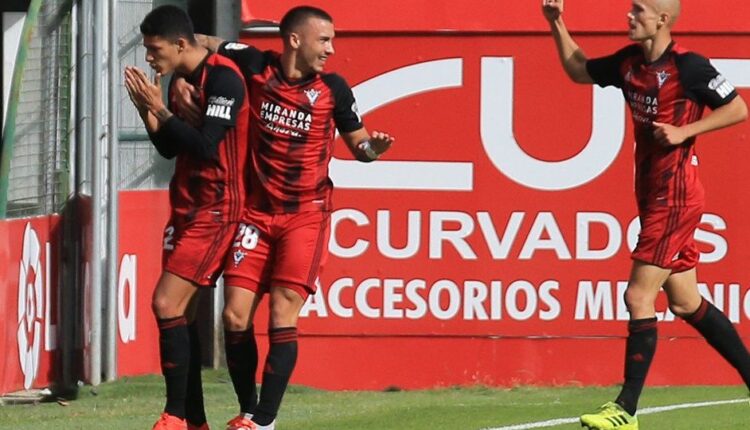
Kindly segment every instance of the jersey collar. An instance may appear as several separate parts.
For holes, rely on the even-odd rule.
[[[648,62],[645,58],[645,54],[644,57],[644,61],[647,66],[653,66],[661,63],[665,61],[670,55],[672,51],[675,44],[674,40],[672,40],[661,55],[659,55],[661,56],[652,62]]]
[[[214,53],[209,49],[207,53],[197,67],[188,75],[183,77],[191,84],[194,85],[201,85],[204,76],[204,72],[206,69],[206,65],[208,58]]]
[[[319,75],[318,73],[314,73],[301,78],[296,80],[290,80],[286,77],[280,60],[280,56],[276,56],[274,59],[274,65],[275,63],[274,71],[278,79],[285,83],[286,85],[291,86],[303,86],[315,80]]]

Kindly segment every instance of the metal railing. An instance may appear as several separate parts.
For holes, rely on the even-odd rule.
[[[59,211],[69,195],[70,185],[70,166],[69,161],[70,143],[73,132],[71,125],[72,69],[72,0],[33,0],[27,15],[13,77],[11,96],[8,106],[6,128],[3,136],[2,165],[0,169],[0,219],[52,213]]]

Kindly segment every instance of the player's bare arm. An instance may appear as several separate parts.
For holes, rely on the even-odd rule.
[[[369,162],[376,160],[381,155],[389,149],[395,140],[395,138],[387,133],[375,131],[370,135],[364,127],[352,132],[341,134],[349,149],[358,161]]]
[[[748,115],[748,110],[745,102],[739,95],[729,103],[716,109],[698,121],[679,127],[664,123],[657,122],[653,122],[655,138],[663,145],[678,145],[692,137],[739,123],[747,119]]]
[[[137,101],[138,105],[144,107],[162,124],[168,120],[172,115],[165,105],[162,98],[161,79],[161,74],[157,73],[152,83],[143,71],[135,67],[127,67],[125,71],[126,79],[126,84],[128,87],[129,95]]]
[[[218,51],[219,47],[224,41],[224,39],[214,36],[207,35],[195,33],[195,38],[198,44],[214,52]]]
[[[556,44],[561,63],[568,76],[576,83],[593,83],[593,79],[589,75],[586,69],[586,64],[587,58],[584,52],[575,42],[565,26],[562,16],[564,8],[564,4],[563,0],[542,0],[542,11],[544,16],[550,24],[551,31]]]

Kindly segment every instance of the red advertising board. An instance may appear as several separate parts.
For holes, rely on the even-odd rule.
[[[3,352],[3,358],[0,362],[0,393],[47,386],[57,377],[55,361],[57,341],[57,264],[60,220],[58,216],[46,216],[35,218],[0,222],[0,277],[0,346]]]
[[[407,388],[480,382],[499,385],[576,383],[605,384],[620,382],[627,312],[622,299],[638,229],[633,191],[633,131],[621,93],[568,82],[537,4],[513,4],[505,15],[488,13],[506,2],[471,2],[474,20],[457,19],[459,3],[438,2],[421,14],[394,14],[386,11],[410,9],[401,2],[362,3],[362,9],[334,1],[317,3],[333,13],[337,27],[336,53],[326,67],[347,77],[369,130],[387,130],[398,138],[394,148],[377,163],[356,164],[340,143],[330,171],[337,188],[329,259],[318,295],[306,304],[300,326],[303,342],[295,382],[330,388],[382,388],[393,384]],[[702,178],[708,193],[706,212],[696,236],[702,253],[698,272],[701,292],[725,311],[747,342],[750,313],[750,280],[742,267],[750,256],[748,204],[741,196],[750,178],[738,161],[748,156],[749,123],[698,138]],[[699,384],[740,383],[739,377],[688,325],[673,316],[659,297],[660,344],[649,382],[656,384]],[[731,17],[719,20],[713,2],[685,5],[676,41],[709,57],[747,100],[750,77],[747,24]],[[577,40],[590,56],[605,55],[628,43],[623,31],[628,2],[618,12],[608,5],[600,22],[583,12],[601,9],[601,2],[568,2],[569,24],[577,33]],[[276,20],[293,2],[247,2],[254,18]],[[260,47],[280,49],[277,37],[246,33],[242,40]]]
[[[621,93],[570,84],[560,67],[552,41],[545,35],[449,35],[373,37],[342,34],[336,41],[337,54],[330,67],[348,77],[369,130],[388,130],[398,138],[391,152],[372,165],[355,164],[340,144],[331,168],[336,190],[330,258],[318,299],[306,307],[301,331],[310,338],[297,374],[298,382],[335,388],[446,385],[477,382],[506,385],[517,383],[614,383],[620,381],[627,313],[621,297],[630,266],[629,253],[638,232],[632,182],[633,132]],[[698,141],[703,181],[708,191],[706,214],[696,236],[703,254],[698,273],[702,291],[729,315],[747,339],[750,314],[750,283],[743,264],[750,258],[748,204],[741,194],[750,178],[738,161],[749,156],[747,143],[750,124],[701,137]],[[666,310],[663,296],[660,300],[660,347],[649,382],[660,384],[737,383],[741,380],[689,327]],[[719,69],[748,97],[750,62],[747,36],[735,36],[729,44],[720,36],[684,36],[678,41],[714,59]],[[610,53],[625,42],[621,36],[587,35],[578,39],[591,55]],[[252,39],[258,44],[273,45],[275,41]]]
[[[242,19],[246,24],[255,21],[278,22],[286,11],[293,7],[303,4],[319,7],[330,13],[338,30],[349,31],[369,31],[382,33],[399,32],[518,32],[547,32],[548,27],[540,12],[542,0],[523,1],[501,0],[380,0],[376,1],[358,0],[313,0],[309,1],[279,0],[273,2],[258,0],[242,0]],[[746,34],[750,28],[746,17],[747,5],[740,0],[725,0],[718,4],[715,0],[693,0],[684,3],[676,31],[696,33]],[[624,32],[626,24],[626,15],[631,6],[631,1],[574,0],[565,2],[565,19],[570,28],[576,31],[597,32]]]
[[[164,227],[169,215],[168,196],[166,191],[120,192],[120,222],[117,295],[117,346],[118,356],[117,369],[118,375],[136,375],[160,372],[160,366],[158,332],[151,308],[151,297],[161,272],[161,245]]]
[[[300,323],[300,358],[292,382],[333,389],[380,389],[390,386],[409,388],[481,383],[496,385],[533,384],[612,384],[620,381],[627,313],[622,298],[630,264],[629,254],[638,232],[633,193],[633,130],[623,99],[619,92],[572,84],[565,77],[536,2],[475,1],[467,3],[400,1],[346,3],[332,0],[318,3],[333,12],[339,32],[328,68],[343,75],[352,87],[368,130],[390,131],[398,139],[390,152],[374,164],[355,163],[339,141],[330,170],[336,189],[329,258],[317,294],[306,303]],[[744,268],[750,256],[750,203],[741,195],[750,185],[750,174],[739,161],[750,157],[750,122],[698,138],[702,180],[708,195],[706,211],[696,237],[702,252],[698,273],[701,291],[730,317],[747,343],[750,339],[750,276]],[[1,345],[8,352],[0,367],[0,393],[50,382],[54,318],[48,318],[54,275],[47,251],[59,218],[0,221],[0,268]],[[162,231],[169,210],[165,191],[127,191],[120,195],[118,307],[118,374],[158,373],[158,337],[149,304],[160,270]],[[746,99],[750,99],[750,34],[741,14],[720,17],[713,2],[699,0],[686,4],[676,40],[710,58]],[[732,384],[741,380],[691,328],[668,312],[663,296],[659,300],[659,347],[648,382],[652,384]],[[568,3],[569,22],[582,46],[591,57],[608,53],[628,43],[620,30],[629,1],[616,8],[588,0]],[[245,2],[254,18],[277,19],[293,2]],[[276,35],[245,34],[243,39],[262,48],[280,48]],[[264,333],[265,314],[259,314],[257,333]]]

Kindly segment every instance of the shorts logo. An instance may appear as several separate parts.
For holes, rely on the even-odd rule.
[[[234,252],[233,256],[234,266],[235,268],[239,266],[239,265],[245,257],[246,253],[240,250],[238,250]]]
[[[662,70],[658,72],[657,73],[658,86],[660,89],[671,75],[663,70]]]
[[[304,92],[308,99],[310,103],[310,105],[314,105],[320,94],[320,91],[315,89],[306,89],[308,90],[304,90]]]
[[[715,91],[721,98],[725,98],[729,95],[735,90],[734,86],[721,75],[719,75],[711,80],[708,85],[708,88]]]

